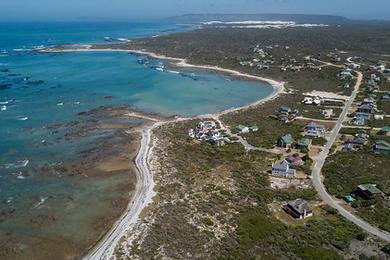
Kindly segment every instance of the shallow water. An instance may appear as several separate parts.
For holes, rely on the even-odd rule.
[[[60,255],[76,255],[97,239],[124,207],[135,178],[129,171],[120,171],[113,174],[95,174],[82,167],[84,163],[115,155],[115,147],[107,149],[101,144],[131,142],[132,137],[119,137],[117,130],[92,127],[78,134],[79,129],[105,119],[91,116],[78,116],[77,113],[103,106],[127,106],[145,112],[157,113],[165,116],[176,115],[192,115],[212,113],[254,102],[271,94],[274,89],[265,83],[239,80],[219,74],[199,70],[187,71],[176,69],[172,71],[159,71],[161,61],[149,60],[147,64],[140,64],[139,57],[125,53],[108,52],[89,53],[41,54],[24,51],[11,51],[15,49],[29,49],[34,46],[67,43],[91,43],[102,42],[102,37],[137,37],[193,28],[166,24],[127,24],[123,23],[105,24],[57,24],[0,24],[0,50],[4,50],[0,56],[0,198],[0,246],[17,251],[16,255],[35,255],[32,245],[47,251],[56,244],[47,241],[64,241],[64,251]],[[139,124],[139,120],[120,119],[120,123],[131,126]],[[61,172],[61,164],[67,164],[67,172]],[[117,146],[122,150],[127,147]]]

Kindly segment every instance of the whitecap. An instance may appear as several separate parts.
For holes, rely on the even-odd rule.
[[[25,160],[21,160],[14,163],[9,163],[4,165],[4,166],[6,169],[15,168],[22,168],[26,167],[29,163],[29,160],[27,159]]]
[[[6,111],[7,110],[7,106],[5,105],[4,105],[0,107],[0,111]]]
[[[21,171],[17,176],[16,178],[19,179],[25,179],[26,178]]]
[[[13,197],[8,197],[5,201],[6,204],[10,204],[13,200]]]
[[[62,102],[58,103],[57,102],[57,106],[63,106],[65,104]]]
[[[26,116],[18,116],[16,119],[20,121],[24,121],[28,120],[28,117]]]
[[[180,74],[180,72],[179,71],[167,70],[166,72],[172,73],[175,74]]]
[[[24,52],[31,51],[34,49],[26,48],[22,49],[24,48],[17,48],[12,50],[15,52]]]
[[[48,199],[50,197],[40,197],[40,200],[36,203],[34,204],[33,208],[37,208],[44,204]]]

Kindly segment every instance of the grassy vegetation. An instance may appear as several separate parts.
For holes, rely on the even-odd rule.
[[[140,245],[136,245],[132,251],[136,255],[142,258],[155,258],[159,253],[159,248],[163,247],[165,256],[172,258],[190,257],[194,258],[243,259],[251,259],[260,256],[273,259],[282,257],[292,259],[341,259],[350,242],[358,238],[363,232],[327,207],[319,208],[317,212],[322,218],[309,219],[303,223],[295,220],[296,225],[287,225],[276,218],[267,205],[276,201],[282,205],[287,201],[297,198],[303,198],[313,202],[317,200],[316,192],[312,188],[301,190],[272,190],[267,172],[276,157],[271,154],[255,151],[247,153],[240,144],[232,144],[221,147],[192,142],[186,135],[187,129],[196,125],[197,121],[188,121],[165,126],[154,132],[162,141],[155,152],[158,156],[161,169],[157,177],[159,201],[163,203],[154,206],[154,220],[150,231]],[[217,234],[226,234],[221,236],[217,238]]]
[[[386,126],[390,126],[390,117],[385,117],[384,120],[377,120],[373,119],[368,121],[367,124],[368,126],[377,128],[381,128]]]
[[[335,195],[340,196],[352,193],[355,189],[357,185],[367,183],[377,183],[384,192],[389,193],[390,191],[390,183],[383,182],[388,176],[388,170],[390,166],[390,158],[385,155],[380,155],[374,154],[368,151],[361,151],[357,152],[340,153],[330,156],[325,164],[324,169],[325,180],[324,182],[330,192]]]
[[[386,155],[378,155],[366,150],[346,153],[338,153],[328,158],[323,171],[326,178],[324,182],[329,192],[337,196],[342,196],[355,193],[357,185],[369,183],[377,184],[382,191],[388,194],[390,193],[390,181],[388,181],[390,165],[390,157]],[[384,230],[390,231],[390,202],[380,198],[368,201],[355,196],[357,200],[352,206],[356,208],[360,216],[369,222],[377,225]]]

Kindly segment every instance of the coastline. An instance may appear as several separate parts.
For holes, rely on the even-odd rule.
[[[152,129],[160,123],[156,123],[151,127],[147,127],[142,130],[142,137],[138,153],[135,161],[137,168],[137,181],[134,195],[131,199],[126,210],[118,221],[114,225],[111,229],[90,251],[83,259],[107,259],[112,256],[118,242],[139,220],[139,216],[143,209],[151,203],[155,194],[154,189],[154,185],[153,174],[149,171],[148,164],[149,157],[152,148],[150,147],[151,133]]]
[[[85,48],[65,49],[53,49],[39,50],[38,53],[55,53],[88,52],[123,52],[133,54],[142,55],[157,59],[164,60],[171,62],[175,66],[185,68],[190,68],[199,69],[216,72],[222,73],[229,76],[246,79],[259,81],[267,83],[273,87],[273,93],[267,97],[256,101],[247,105],[235,108],[228,109],[211,115],[221,115],[240,110],[249,108],[261,104],[274,98],[280,94],[285,92],[285,82],[281,82],[271,79],[253,75],[240,72],[235,70],[222,68],[217,66],[203,65],[196,65],[187,63],[186,59],[180,58],[171,57],[150,52],[145,50],[123,49],[105,48],[99,49],[90,48],[93,47],[89,45]],[[201,117],[205,117],[202,115],[198,115],[193,118]]]
[[[119,219],[100,241],[97,242],[83,259],[91,259],[95,260],[108,259],[114,254],[117,245],[121,238],[133,228],[134,228],[139,221],[141,211],[152,203],[155,195],[154,189],[155,185],[153,177],[153,173],[149,170],[148,163],[152,157],[153,146],[151,146],[152,130],[166,123],[172,123],[194,119],[211,118],[218,120],[220,116],[254,107],[274,99],[285,91],[285,82],[280,82],[270,79],[243,73],[235,70],[221,68],[216,66],[202,65],[195,65],[187,63],[185,59],[164,56],[142,50],[110,49],[92,49],[88,46],[87,48],[56,50],[41,50],[40,53],[86,52],[124,52],[134,54],[143,55],[162,60],[166,60],[173,63],[174,66],[186,68],[202,69],[210,71],[222,73],[230,76],[259,81],[269,83],[273,88],[273,92],[267,97],[243,106],[227,109],[223,111],[212,114],[206,114],[189,117],[177,117],[173,119],[162,120],[156,118],[148,117],[148,120],[156,122],[151,126],[147,126],[141,130],[142,137],[138,153],[135,159],[135,163],[137,168],[137,179],[136,188],[126,210]],[[137,117],[137,113],[132,113],[127,115]]]

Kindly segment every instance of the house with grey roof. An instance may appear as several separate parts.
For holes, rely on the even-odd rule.
[[[290,163],[286,160],[281,161],[283,162],[272,164],[272,175],[280,177],[283,177],[292,178],[296,176],[296,170],[290,168]]]
[[[326,130],[325,126],[312,122],[305,126],[304,131],[304,135],[310,137],[319,137],[323,136]]]
[[[309,205],[307,201],[299,198],[298,199],[291,201],[290,201],[284,206],[284,210],[289,214],[295,218],[302,219],[304,219],[313,216],[313,211],[311,207]]]

